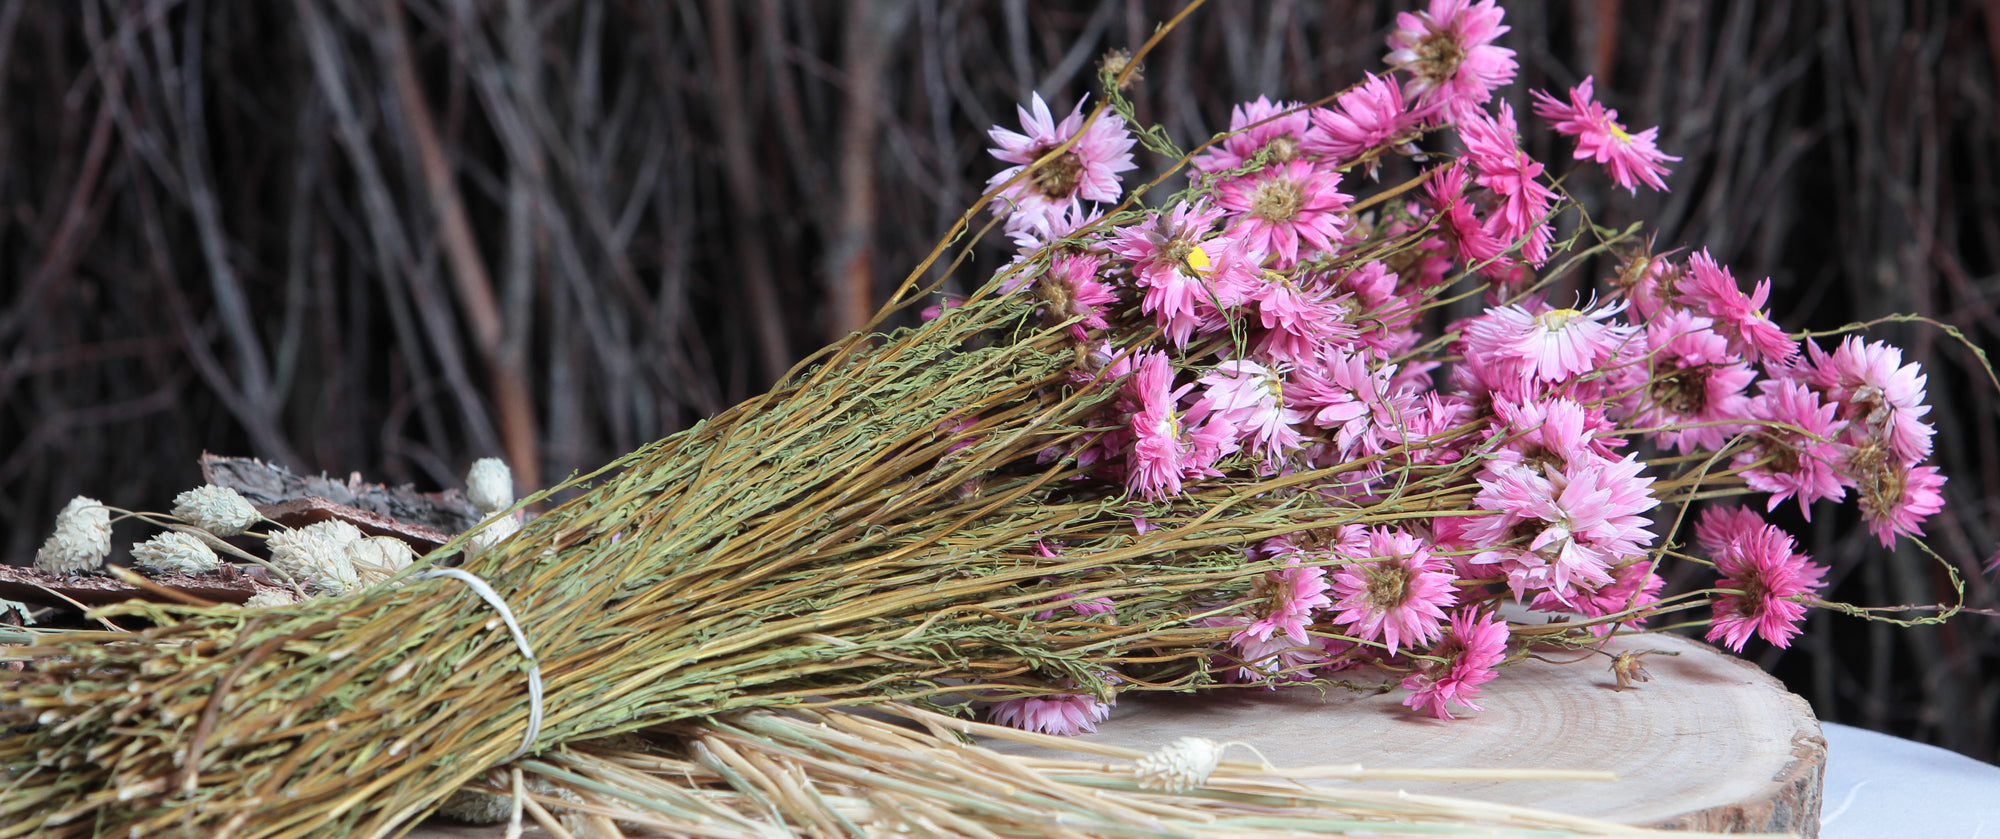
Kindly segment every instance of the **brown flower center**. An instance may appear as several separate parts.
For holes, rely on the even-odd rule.
[[[1370,604],[1381,610],[1386,610],[1400,606],[1410,600],[1411,570],[1401,563],[1391,562],[1379,562],[1371,565],[1368,572],[1366,596]]]
[[[1300,212],[1303,202],[1303,197],[1297,183],[1290,179],[1281,177],[1267,180],[1259,185],[1250,200],[1249,211],[1254,215],[1274,223],[1284,223],[1292,221]]]
[[[1033,172],[1032,179],[1037,189],[1050,198],[1056,200],[1068,199],[1080,184],[1083,170],[1083,160],[1073,151],[1066,151]]]
[[[1417,45],[1419,75],[1435,83],[1442,83],[1454,75],[1465,56],[1464,52],[1448,32],[1432,32]]]
[[[1691,416],[1699,413],[1707,407],[1707,392],[1706,388],[1707,370],[1703,367],[1689,367],[1667,373],[1655,380],[1651,388],[1651,396],[1657,404],[1681,416]]]
[[[1266,147],[1270,152],[1272,162],[1281,163],[1288,162],[1298,157],[1299,151],[1299,144],[1296,138],[1287,134],[1278,136],[1267,143]]]

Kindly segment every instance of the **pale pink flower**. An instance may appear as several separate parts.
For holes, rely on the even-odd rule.
[[[1443,609],[1457,603],[1457,594],[1452,585],[1455,578],[1448,563],[1432,555],[1427,544],[1410,534],[1395,528],[1371,528],[1366,548],[1346,551],[1350,563],[1340,566],[1334,573],[1332,587],[1339,600],[1333,605],[1335,625],[1347,625],[1354,637],[1382,642],[1392,656],[1400,646],[1431,643],[1443,632],[1439,623],[1447,618]]]
[[[1020,216],[1007,226],[1007,234],[1019,251],[1015,261],[1026,261],[1042,248],[1064,239],[1075,237],[1086,233],[1086,229],[1104,219],[1104,211],[1094,204],[1087,207],[1079,202],[1072,202],[1059,210],[1053,209],[1045,213]]]
[[[1487,356],[1488,366],[1514,365],[1524,378],[1542,382],[1563,382],[1594,370],[1635,333],[1635,328],[1612,319],[1624,308],[1619,304],[1587,310],[1568,308],[1532,312],[1521,306],[1512,304],[1491,308],[1468,324],[1465,334],[1467,353]]]
[[[989,722],[1035,732],[1063,736],[1095,731],[1095,725],[1109,717],[1109,704],[1087,695],[1073,694],[1054,694],[1045,696],[1022,697],[995,702],[988,710]]]
[[[1738,653],[1752,634],[1760,635],[1775,646],[1788,647],[1807,608],[1801,601],[1816,596],[1823,585],[1824,568],[1814,564],[1803,554],[1795,553],[1795,540],[1780,528],[1766,524],[1732,532],[1722,550],[1713,557],[1718,572],[1724,576],[1717,587],[1742,592],[1717,595],[1714,605],[1714,613],[1706,640],[1719,640]]]
[[[1634,426],[1658,428],[1652,435],[1659,444],[1688,454],[1698,449],[1717,450],[1743,427],[1734,421],[1749,417],[1749,398],[1744,392],[1757,374],[1730,349],[1727,340],[1711,329],[1714,321],[1677,307],[1661,311],[1646,326],[1646,339],[1651,371],[1641,403],[1631,422]]]
[[[1665,586],[1665,579],[1651,570],[1653,564],[1644,560],[1637,560],[1613,570],[1613,582],[1565,601],[1549,592],[1538,595],[1533,606],[1544,611],[1572,610],[1590,618],[1599,618],[1632,610],[1643,609],[1660,601],[1658,594]],[[1617,630],[1643,628],[1644,619],[1635,617],[1589,627],[1593,635],[1604,637]]]
[[[1758,284],[1753,293],[1746,294],[1726,268],[1716,263],[1704,249],[1688,258],[1688,269],[1674,288],[1681,303],[1699,309],[1713,319],[1730,336],[1730,347],[1751,359],[1761,359],[1771,364],[1783,364],[1798,354],[1798,345],[1771,321],[1765,308],[1771,288],[1769,277]]]
[[[1536,114],[1551,121],[1553,130],[1576,139],[1575,159],[1592,159],[1606,167],[1615,183],[1636,194],[1636,184],[1642,181],[1655,190],[1667,191],[1661,176],[1669,172],[1664,162],[1682,159],[1661,152],[1656,146],[1657,126],[1633,134],[1616,120],[1618,114],[1594,100],[1594,78],[1586,77],[1581,84],[1571,90],[1567,104],[1542,91],[1534,91]]]
[[[1539,265],[1548,258],[1553,229],[1548,219],[1554,204],[1554,193],[1539,181],[1545,168],[1519,148],[1516,123],[1511,106],[1502,101],[1495,116],[1476,109],[1459,116],[1458,131],[1466,147],[1466,157],[1478,172],[1475,181],[1494,192],[1501,200],[1499,210],[1484,220],[1486,232],[1511,247],[1520,241],[1522,257],[1529,263]]]
[[[1752,532],[1766,525],[1766,521],[1754,511],[1741,505],[1707,507],[1696,522],[1695,534],[1696,543],[1706,552],[1712,555],[1719,554],[1726,550],[1731,541],[1746,533]]]
[[[1493,402],[1495,424],[1494,435],[1500,439],[1500,447],[1493,452],[1497,461],[1524,464],[1536,469],[1549,468],[1561,470],[1582,459],[1611,457],[1609,438],[1599,439],[1597,434],[1614,430],[1600,412],[1567,398],[1545,397],[1516,403],[1505,399]]]
[[[1311,623],[1313,611],[1331,605],[1327,592],[1329,585],[1324,567],[1299,563],[1297,556],[1293,556],[1285,569],[1267,572],[1254,580],[1244,604],[1252,621],[1231,639],[1233,643],[1270,640],[1276,635],[1290,640],[1293,646],[1309,644],[1307,628]]]
[[[1261,357],[1279,365],[1307,364],[1321,347],[1350,345],[1359,333],[1346,318],[1347,306],[1331,299],[1322,291],[1304,288],[1287,278],[1268,274],[1252,289],[1250,302],[1255,304],[1263,332],[1259,334],[1254,352]]]
[[[1214,173],[1242,167],[1267,147],[1271,150],[1267,161],[1272,164],[1286,163],[1298,158],[1309,127],[1310,118],[1303,104],[1295,102],[1272,103],[1261,94],[1257,100],[1236,105],[1232,110],[1230,129],[1221,142],[1194,156],[1189,164],[1201,172]]]
[[[1267,463],[1276,463],[1303,443],[1297,425],[1306,419],[1305,412],[1287,407],[1282,402],[1283,382],[1278,373],[1252,361],[1238,359],[1223,361],[1197,381],[1206,389],[1187,413],[1187,422],[1207,424],[1219,421],[1235,429],[1241,440],[1255,448]]]
[[[1517,67],[1512,50],[1491,43],[1510,28],[1500,23],[1505,13],[1490,0],[1431,0],[1425,12],[1397,14],[1396,28],[1388,38],[1387,64],[1412,74],[1406,92],[1456,115],[1490,99],[1492,90],[1512,82]]]
[[[1119,173],[1136,168],[1131,151],[1135,143],[1122,118],[1106,110],[1086,128],[1081,102],[1058,124],[1043,99],[1036,92],[1029,108],[1017,108],[1025,134],[994,126],[988,133],[997,146],[989,151],[1001,161],[1016,164],[994,175],[988,182],[989,189],[1000,186],[1072,137],[1078,138],[1063,153],[994,197],[993,212],[1008,216],[1010,229],[1042,221],[1043,217],[1068,211],[1075,201],[1114,202],[1122,192]]]
[[[1232,655],[1220,659],[1225,663],[1235,665],[1223,673],[1224,678],[1237,683],[1264,683],[1275,688],[1277,682],[1310,679],[1309,668],[1326,663],[1331,640],[1309,636],[1304,643],[1296,642],[1286,633],[1274,632],[1261,639],[1239,629],[1227,643]],[[1197,619],[1195,625],[1209,627],[1247,627],[1252,619],[1241,614]]]
[[[1401,417],[1407,413],[1408,395],[1393,390],[1390,384],[1396,365],[1381,363],[1366,353],[1330,346],[1322,348],[1314,364],[1303,364],[1290,372],[1285,403],[1306,412],[1314,425],[1333,431],[1335,450],[1341,460],[1378,453],[1401,443]]]
[[[1770,494],[1767,511],[1775,509],[1785,498],[1796,497],[1805,520],[1811,521],[1811,503],[1821,499],[1841,500],[1845,495],[1844,486],[1854,483],[1844,471],[1848,448],[1837,440],[1845,423],[1835,419],[1837,405],[1822,405],[1818,396],[1802,382],[1769,379],[1760,384],[1760,394],[1749,402],[1749,416],[1767,423],[1754,428],[1752,446],[1732,460],[1752,489]]]
[[[1371,151],[1409,138],[1425,116],[1424,112],[1410,110],[1405,101],[1402,88],[1393,77],[1368,74],[1367,81],[1339,95],[1330,109],[1316,109],[1311,112],[1312,128],[1304,137],[1304,148],[1307,152],[1324,155],[1338,166],[1349,165]],[[1379,158],[1369,160],[1368,169],[1371,176],[1377,174]]]
[[[1613,581],[1608,569],[1642,555],[1653,539],[1645,513],[1659,504],[1650,491],[1652,479],[1639,476],[1645,465],[1633,454],[1621,460],[1587,458],[1571,463],[1568,468],[1537,471],[1516,464],[1492,463],[1477,481],[1482,488],[1474,497],[1475,508],[1498,511],[1498,515],[1470,517],[1459,538],[1486,549],[1471,557],[1472,564],[1500,565],[1517,597],[1525,600],[1529,591],[1548,589],[1565,603],[1573,603],[1580,583],[1585,592]]]
[[[1507,622],[1469,606],[1452,614],[1450,628],[1429,651],[1429,655],[1442,660],[1424,662],[1420,668],[1402,681],[1401,687],[1413,692],[1401,703],[1413,709],[1424,711],[1439,719],[1454,719],[1449,707],[1454,704],[1475,711],[1484,710],[1474,702],[1482,692],[1481,685],[1495,678],[1494,668],[1504,660],[1510,632]]]
[[[1085,252],[1058,254],[1051,260],[1047,270],[1037,285],[1039,296],[1049,304],[1051,320],[1080,319],[1069,327],[1078,340],[1088,340],[1087,330],[1108,328],[1107,308],[1117,300],[1111,287],[1098,279],[1103,256]]]
[[[1901,349],[1882,342],[1866,342],[1858,336],[1848,336],[1830,356],[1820,351],[1816,344],[1808,343],[1809,381],[1827,392],[1828,399],[1841,405],[1841,417],[1850,421],[1856,447],[1878,440],[1907,464],[1916,464],[1931,455],[1933,427],[1920,419],[1932,409],[1925,403],[1927,378],[1917,362],[1901,365]]]
[[[1320,253],[1331,253],[1351,222],[1342,214],[1353,198],[1337,190],[1342,176],[1334,170],[1317,168],[1309,161],[1295,160],[1225,181],[1217,190],[1216,203],[1238,214],[1228,233],[1259,259],[1275,258],[1275,268],[1289,268],[1301,260],[1302,246],[1308,246]]]

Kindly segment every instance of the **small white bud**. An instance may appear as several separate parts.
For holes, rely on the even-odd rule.
[[[359,586],[359,579],[348,553],[349,546],[364,539],[364,534],[351,524],[336,518],[303,527],[275,532],[270,538],[271,562],[288,574],[303,581],[310,578],[313,590],[337,596]]]
[[[298,602],[294,595],[290,591],[276,590],[260,590],[245,601],[242,605],[246,608],[263,608],[283,606],[288,606]]]
[[[157,535],[146,542],[135,544],[132,551],[134,565],[159,574],[182,574],[191,575],[216,570],[220,564],[219,558],[204,540],[190,533],[171,531]]]
[[[484,517],[512,506],[515,501],[512,475],[509,466],[500,458],[483,458],[476,461],[469,470],[466,480],[466,495],[477,512]]]
[[[497,515],[490,517],[479,525],[467,544],[466,553],[469,558],[477,558],[521,529],[521,522],[512,515]]]
[[[172,516],[219,536],[232,536],[241,534],[261,518],[250,502],[233,489],[210,484],[183,492],[176,496]]]
[[[1219,765],[1225,745],[1205,738],[1186,736],[1137,761],[1135,769],[1141,788],[1178,793],[1190,791],[1203,784]]]
[[[78,495],[70,501],[57,517],[55,532],[45,541],[37,554],[36,568],[46,573],[71,575],[98,569],[111,549],[110,511],[98,501]]]

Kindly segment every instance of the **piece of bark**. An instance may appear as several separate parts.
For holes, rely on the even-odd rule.
[[[358,473],[343,481],[324,476],[298,476],[283,467],[251,458],[230,458],[204,453],[201,462],[204,479],[209,483],[234,489],[255,505],[266,506],[311,497],[323,498],[333,503],[374,513],[407,525],[419,525],[449,536],[465,531],[482,520],[459,488],[437,493],[418,493],[410,484],[396,487],[364,482]]]
[[[1359,763],[1374,768],[1528,768],[1608,770],[1620,775],[1616,782],[1366,782],[1354,786],[1453,796],[1527,806],[1641,826],[1725,832],[1779,832],[1811,837],[1817,835],[1826,743],[1808,704],[1754,665],[1687,638],[1663,634],[1615,638],[1607,649],[1676,652],[1678,656],[1648,655],[1643,661],[1653,680],[1619,691],[1603,655],[1568,665],[1528,660],[1505,668],[1476,700],[1484,709],[1447,722],[1419,714],[1400,704],[1407,692],[1356,694],[1339,688],[1213,691],[1193,696],[1125,693],[1098,731],[1082,739],[1154,752],[1185,735],[1252,744],[1277,766]],[[1006,742],[985,743],[1002,752],[1049,757],[1075,756]]]
[[[389,536],[403,540],[420,556],[443,546],[452,537],[434,528],[401,521],[382,514],[338,503],[323,497],[305,497],[267,505],[257,505],[258,514],[282,525],[297,528],[333,519],[346,521],[370,536]]]
[[[75,608],[68,600],[88,606],[104,605],[137,599],[158,602],[174,602],[168,597],[127,584],[109,576],[90,574],[72,576],[46,573],[30,567],[0,566],[0,598],[66,609]],[[223,569],[198,575],[163,575],[146,577],[154,584],[212,602],[242,603],[260,592],[290,592],[286,589],[226,565]]]

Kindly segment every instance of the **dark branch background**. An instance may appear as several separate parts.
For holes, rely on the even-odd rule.
[[[993,170],[984,132],[1037,89],[1064,110],[1086,92],[1105,50],[1136,45],[1179,6],[1162,2],[691,0],[305,0],[225,3],[200,0],[0,1],[0,301],[0,557],[26,563],[66,499],[81,492],[125,508],[160,509],[198,480],[203,449],[429,488],[454,485],[474,457],[504,454],[528,487],[595,465],[760,391],[801,355],[858,324],[968,204]],[[1992,347],[2000,315],[2000,145],[1995,144],[2000,6],[1992,2],[1577,1],[1515,4],[1503,42],[1520,53],[1519,109],[1529,87],[1566,88],[1589,74],[1629,126],[1663,125],[1660,147],[1680,156],[1668,194],[1628,197],[1588,170],[1567,182],[1601,222],[1651,221],[1660,249],[1708,247],[1743,279],[1774,278],[1773,312],[1788,329],[1823,328],[1900,311],[1931,316]],[[1416,2],[1216,2],[1162,44],[1134,95],[1141,113],[1187,144],[1226,127],[1230,105],[1257,95],[1312,100],[1378,71],[1393,13]],[[1752,650],[1829,718],[1925,739],[1992,761],[2000,709],[2000,626],[1983,614],[1913,631],[1820,614],[1792,651]],[[1995,601],[1980,566],[1994,552],[2000,490],[1995,390],[1964,347],[1935,327],[1893,324],[1872,330],[1926,364],[1950,507],[1931,524],[1931,544],[1966,576],[1973,606]],[[1909,546],[1883,552],[1848,510],[1827,507],[1810,523],[1790,521],[1850,601],[1932,604],[1951,596],[1941,567]],[[1530,148],[1563,172],[1569,146],[1538,135]]]

